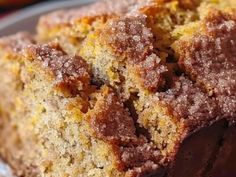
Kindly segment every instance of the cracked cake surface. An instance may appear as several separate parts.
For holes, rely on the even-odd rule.
[[[235,146],[236,93],[236,3],[232,0],[122,0],[102,0],[77,9],[61,10],[44,15],[39,19],[36,35],[23,32],[0,38],[0,74],[3,78],[0,82],[0,155],[12,168],[17,176],[32,177],[124,177],[227,177],[236,175]]]

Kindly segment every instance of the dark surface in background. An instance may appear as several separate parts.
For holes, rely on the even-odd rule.
[[[22,8],[35,4],[42,2],[49,1],[54,1],[56,0],[0,0],[0,18],[1,18],[10,14]],[[61,1],[62,0],[58,0],[56,1]]]
[[[24,6],[28,4],[31,4],[39,0],[0,0],[0,6],[1,10],[10,9],[18,8]]]
[[[5,12],[10,10],[14,10],[27,6],[37,3],[42,2],[47,0],[0,0],[0,10],[1,12]]]

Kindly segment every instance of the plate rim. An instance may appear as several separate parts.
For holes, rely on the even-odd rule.
[[[2,36],[11,34],[12,33],[7,30],[12,31],[11,28],[11,27],[19,25],[21,28],[21,22],[26,20],[29,19],[37,18],[38,19],[40,15],[42,15],[46,13],[49,13],[56,10],[67,9],[81,6],[89,4],[93,2],[95,2],[95,0],[70,0],[66,1],[62,1],[58,2],[59,1],[49,2],[44,2],[34,5],[24,8],[21,10],[17,11],[12,14],[2,18],[0,21],[0,37]],[[16,28],[16,32],[18,31]],[[27,30],[28,29],[24,30],[27,31]]]

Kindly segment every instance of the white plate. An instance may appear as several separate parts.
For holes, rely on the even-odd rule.
[[[77,7],[90,3],[94,2],[96,0],[64,0],[66,1],[48,2],[42,3],[28,7],[0,20],[0,37],[6,35],[14,34],[15,33],[19,31],[27,31],[34,32],[35,28],[36,25],[39,18],[42,14],[44,14],[60,9],[65,9]],[[13,177],[13,176],[10,169],[7,165],[0,161],[0,177]]]

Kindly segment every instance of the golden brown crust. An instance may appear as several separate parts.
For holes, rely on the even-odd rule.
[[[148,173],[149,172],[160,168],[158,162],[161,158],[159,151],[153,144],[148,142],[146,138],[142,136],[138,138],[136,134],[136,129],[132,117],[130,117],[129,112],[125,109],[123,104],[121,100],[111,89],[107,87],[103,87],[101,91],[97,97],[97,101],[93,109],[89,114],[89,120],[90,124],[94,131],[96,136],[100,139],[107,142],[111,145],[114,152],[117,156],[117,160],[116,162],[118,166],[121,170],[129,170],[136,174]]]
[[[200,3],[200,0],[177,0],[178,4],[179,3],[182,8],[187,9],[196,9]],[[177,1],[176,0],[156,0],[158,4],[159,3],[165,3],[173,1]]]
[[[110,89],[106,87],[104,87],[101,92],[103,93],[97,97],[96,97],[98,100],[94,108],[95,112],[91,113],[90,122],[91,125],[95,131],[97,136],[108,141],[114,142],[115,143],[128,142],[133,139],[136,138],[135,133],[135,128],[133,120],[130,116],[127,110],[125,110],[121,101],[115,93]]]
[[[71,25],[77,21],[81,19],[86,18],[90,19],[98,17],[105,16],[121,15],[127,13],[132,7],[133,6],[137,5],[138,1],[143,1],[141,0],[128,0],[130,1],[122,0],[118,1],[114,0],[101,0],[97,2],[87,6],[81,8],[68,10],[63,10],[55,12],[52,13],[45,16],[41,17],[40,21],[40,25],[46,26],[49,28],[55,27],[56,26]]]
[[[221,120],[209,126],[201,128],[194,133],[187,136],[183,141],[174,160],[171,162],[171,166],[167,173],[168,173],[167,177],[188,177],[192,176],[197,177],[202,177],[207,169],[211,164],[213,159],[217,153],[218,150],[221,145],[222,137],[225,132],[227,128],[227,120]]]

